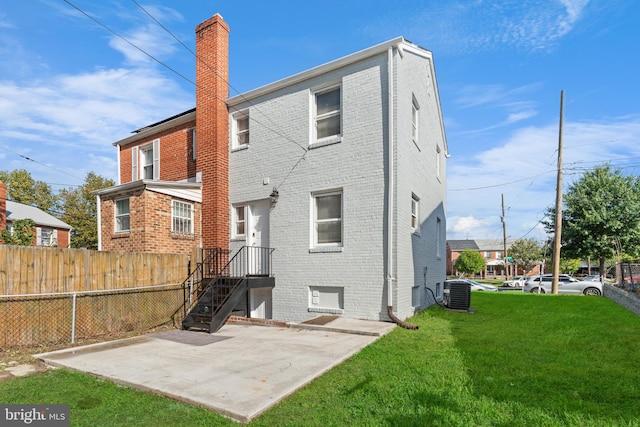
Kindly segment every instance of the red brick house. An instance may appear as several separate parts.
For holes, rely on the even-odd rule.
[[[99,250],[126,251],[188,253],[195,247],[227,247],[229,243],[228,170],[228,110],[225,101],[228,97],[228,40],[229,28],[220,15],[216,15],[196,27],[196,54],[200,60],[196,62],[196,103],[198,107],[135,131],[133,135],[114,143],[118,150],[119,185],[96,192],[98,198]],[[211,71],[208,64],[214,64],[216,72]]]
[[[34,239],[33,246],[44,246],[66,248],[70,246],[70,234],[72,227],[51,215],[35,207],[12,201],[6,199],[7,192],[6,185],[0,181],[0,230],[11,229],[12,222],[23,219],[30,219],[35,222]]]
[[[480,253],[485,259],[486,264],[484,270],[480,275],[485,278],[496,278],[505,276],[504,243],[502,240],[494,239],[479,239],[473,240],[468,239],[464,240],[447,240],[446,245],[446,270],[448,276],[457,276],[458,274],[455,268],[455,261],[465,249]],[[525,273],[521,267],[507,263],[508,269],[508,274],[510,277],[524,275]],[[539,266],[535,266],[529,274],[538,274],[539,270]],[[513,243],[512,241],[507,241],[507,257],[509,249]]]

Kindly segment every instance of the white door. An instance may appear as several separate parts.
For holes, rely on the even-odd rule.
[[[250,246],[248,260],[249,264],[248,269],[249,274],[269,274],[269,260],[268,251],[257,248],[269,248],[269,216],[270,204],[268,200],[252,203],[249,207],[249,227],[247,241],[247,246]]]
[[[249,205],[249,227],[248,246],[268,247],[269,243],[269,212],[270,206],[269,201],[260,201]]]

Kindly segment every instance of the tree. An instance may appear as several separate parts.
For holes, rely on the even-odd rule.
[[[5,244],[10,245],[30,246],[33,245],[35,236],[35,223],[32,219],[24,219],[16,220],[11,223],[12,229],[11,231],[7,230],[0,230],[0,239],[2,239]]]
[[[531,271],[535,265],[540,264],[543,260],[543,252],[542,247],[535,239],[519,239],[514,242],[509,249],[508,255],[513,258],[513,263],[518,266],[522,267],[525,273]]]
[[[562,248],[564,257],[586,259],[590,257],[599,260],[601,274],[605,273],[605,260],[627,254],[638,254],[640,250],[640,181],[637,177],[625,175],[618,169],[614,170],[607,164],[586,172],[580,179],[571,185],[564,196],[564,206],[562,214]],[[548,231],[552,231],[556,213],[554,209],[548,209],[549,222],[544,223]]]
[[[561,257],[560,262],[560,273],[571,274],[575,274],[579,270],[582,260],[575,258],[569,258]]]
[[[62,212],[60,219],[66,223],[73,227],[71,234],[71,247],[76,248],[98,249],[97,220],[97,211],[96,196],[91,192],[116,185],[113,180],[103,178],[97,175],[93,172],[89,172],[85,178],[85,184],[74,189],[64,189],[59,192],[59,208]]]
[[[22,169],[9,172],[4,171],[0,171],[0,181],[4,182],[7,186],[7,198],[16,202],[36,207],[44,211],[48,211],[55,206],[57,199],[50,186],[43,181],[37,181],[33,179],[28,171]]]
[[[478,252],[469,249],[465,249],[458,257],[455,262],[455,269],[459,272],[465,274],[472,274],[481,272],[485,268],[486,262],[483,256]]]

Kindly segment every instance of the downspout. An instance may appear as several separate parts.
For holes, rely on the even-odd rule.
[[[397,317],[393,311],[393,285],[396,280],[393,274],[393,243],[394,197],[395,197],[394,188],[394,109],[393,52],[393,47],[389,47],[388,50],[388,176],[387,187],[388,191],[387,210],[387,252],[386,256],[387,262],[387,274],[386,278],[387,292],[387,309],[388,317],[395,323],[404,328],[414,330],[419,329],[417,325],[408,324]]]

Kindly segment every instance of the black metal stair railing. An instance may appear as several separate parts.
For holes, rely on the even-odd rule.
[[[217,331],[226,321],[248,290],[248,277],[271,277],[271,256],[274,249],[263,247],[243,246],[214,277],[205,278],[191,295],[192,302],[184,316],[182,324],[184,328],[194,327],[200,329],[207,329],[209,333]],[[216,271],[219,264],[220,258],[215,256],[206,257],[211,263],[203,262],[203,270],[205,274]]]
[[[227,265],[230,253],[229,249],[217,248],[211,248],[207,249],[203,249],[203,261],[197,262],[195,268],[182,283],[181,287],[183,291],[183,302],[181,306],[177,308],[171,317],[173,324],[177,327],[197,303],[199,298],[206,293],[208,285],[206,278],[214,277]]]

